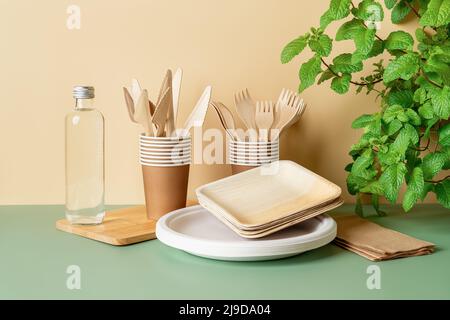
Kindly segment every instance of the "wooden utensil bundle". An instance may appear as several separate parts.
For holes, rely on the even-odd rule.
[[[195,126],[202,126],[210,100],[211,94],[211,86],[206,87],[197,104],[188,119],[182,127],[176,127],[179,104],[179,98],[182,76],[182,69],[178,68],[173,77],[171,69],[167,71],[162,83],[156,104],[152,103],[148,96],[148,90],[142,89],[139,83],[136,79],[132,79],[131,87],[129,89],[125,87],[123,89],[128,112],[131,121],[139,124],[143,127],[145,135],[157,137],[183,137],[188,135],[191,128]]]
[[[246,238],[259,238],[273,233],[316,216],[339,206],[344,202],[340,199],[341,189],[336,185],[301,166],[291,161],[279,161],[272,164],[275,172],[263,172],[268,168],[260,167],[204,185],[196,190],[199,203],[239,235]]]
[[[245,141],[272,141],[277,139],[282,131],[285,130],[299,120],[305,109],[306,105],[303,100],[298,94],[287,89],[283,89],[275,105],[272,101],[259,101],[255,102],[250,95],[248,88],[235,94],[234,98],[237,114],[244,124],[247,130],[242,130],[236,129],[235,122],[231,112],[224,104],[215,101],[211,103],[218,114],[223,127],[233,140]]]

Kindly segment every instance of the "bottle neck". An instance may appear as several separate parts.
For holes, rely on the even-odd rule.
[[[94,106],[94,99],[76,99],[75,109],[79,110],[80,109],[92,109]]]

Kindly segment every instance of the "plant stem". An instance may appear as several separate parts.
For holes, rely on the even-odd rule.
[[[421,16],[417,10],[407,1],[403,1],[403,3],[407,5],[414,13],[418,18],[421,18]]]
[[[414,149],[417,151],[424,151],[428,149],[430,144],[431,140],[429,137],[426,145],[427,146],[420,148],[421,147]]]
[[[426,73],[422,71],[422,75],[424,76],[425,80],[429,81],[428,82],[441,89],[444,87],[440,85],[428,78],[429,77],[425,74]]]
[[[430,180],[425,180],[425,182],[436,184],[444,181],[445,180],[450,178],[450,175],[448,175],[442,179],[436,181]]]
[[[341,76],[337,73],[332,70],[327,62],[321,56],[321,60],[322,62],[327,68],[331,72],[337,77],[341,78]],[[350,83],[351,83],[358,86],[366,86],[370,84],[366,82],[360,82],[350,81]],[[384,79],[379,79],[373,82],[371,83],[374,84],[375,84],[382,81]]]

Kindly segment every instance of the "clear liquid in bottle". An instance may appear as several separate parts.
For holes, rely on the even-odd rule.
[[[65,124],[65,158],[66,180],[66,196],[65,209],[66,219],[73,224],[97,224],[102,223],[105,214],[104,205],[104,118],[100,111],[96,110],[93,106],[94,91],[94,87],[88,87],[76,86],[73,91],[76,102],[74,110],[66,115]]]

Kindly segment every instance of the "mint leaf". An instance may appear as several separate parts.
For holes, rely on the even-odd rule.
[[[430,26],[437,27],[445,25],[450,23],[450,1],[446,0],[431,0],[428,5],[427,9],[421,18],[419,22],[422,26]]]
[[[413,170],[409,181],[407,185],[407,190],[404,196],[402,205],[404,210],[407,212],[412,208],[417,201],[421,195],[424,189],[424,178],[422,170],[419,166],[413,169]]]
[[[301,83],[299,89],[300,92],[304,91],[305,89],[314,84],[316,78],[318,74],[322,71],[321,68],[321,62],[320,58],[316,55],[313,57],[301,66],[299,74],[300,79]]]
[[[419,69],[419,56],[413,53],[409,53],[401,56],[395,59],[389,63],[385,70],[384,75],[384,83],[386,84],[390,82],[399,78],[405,80],[409,80],[412,76],[416,74]]]
[[[347,73],[351,73],[360,71],[364,68],[362,62],[354,63],[354,65],[351,61],[352,59],[352,55],[348,53],[344,53],[344,54],[339,55],[333,59],[333,70],[336,72]]]
[[[393,204],[397,200],[398,194],[400,187],[403,182],[405,175],[407,171],[405,164],[402,162],[395,164],[391,165],[387,168],[385,170],[382,174],[379,179],[380,183],[383,188],[385,197]]]
[[[367,193],[375,194],[380,196],[383,195],[384,195],[383,188],[380,183],[379,181],[375,181],[368,184],[364,187],[360,189],[360,192]]]
[[[287,44],[284,48],[281,54],[281,62],[284,64],[289,62],[296,56],[301,53],[306,46],[308,42],[309,34],[308,34],[301,36]]]
[[[419,115],[412,109],[411,110],[410,108],[406,110],[405,113],[408,117],[410,121],[413,125],[418,126],[421,124],[421,119]]]
[[[419,141],[419,134],[416,129],[415,127],[408,123],[405,123],[403,131],[404,129],[405,133],[410,140],[411,143],[413,144],[417,144]]]
[[[430,102],[427,102],[421,106],[418,110],[420,115],[421,116],[425,119],[431,119],[434,117],[434,113],[432,105]]]
[[[353,55],[351,60],[354,64],[355,63],[359,62],[365,59],[372,49],[374,43],[376,30],[374,29],[365,29],[365,30],[357,32],[354,37],[355,47],[356,45],[356,50]]]
[[[383,20],[384,18],[384,12],[382,7],[379,3],[374,1],[375,0],[363,0],[363,1],[359,3],[358,7],[355,13],[356,16],[366,22],[369,26],[371,22],[379,22]]]
[[[384,1],[386,8],[391,9],[394,7],[398,0],[384,0]]]
[[[414,92],[413,99],[414,101],[419,103],[422,104],[424,103],[427,97],[427,93],[425,89],[421,87]]]
[[[386,108],[383,114],[382,119],[387,123],[389,123],[399,116],[398,115],[404,112],[403,109],[403,107],[399,105],[394,105],[387,108]]]
[[[420,42],[426,42],[428,39],[428,37],[424,30],[421,28],[417,28],[415,32],[416,39]]]
[[[363,128],[368,126],[369,125],[375,120],[375,116],[373,115],[368,114],[364,114],[353,121],[351,127],[355,129]]]
[[[367,58],[374,57],[379,55],[382,53],[383,53],[385,47],[384,46],[384,42],[380,40],[376,39],[375,38],[371,51],[367,54]]]
[[[396,31],[391,33],[390,33],[388,37],[385,41],[385,48],[390,51],[397,50],[412,50],[412,49],[414,42],[413,38],[409,33],[402,31]]]
[[[445,207],[445,208],[450,209],[450,180],[447,179],[440,183],[439,183],[435,186],[435,190],[438,202]]]
[[[413,103],[413,96],[410,90],[403,90],[399,91],[390,91],[389,96],[388,94],[387,99],[388,105],[399,105],[405,108],[410,108]]]
[[[335,37],[336,41],[340,41],[344,40],[353,39],[357,33],[364,31],[365,27],[363,26],[362,21],[356,19],[352,19],[352,20],[345,23],[339,28],[337,32]]]
[[[404,0],[401,0],[393,9],[391,15],[391,19],[392,23],[397,24],[401,22],[411,11],[411,8],[407,6]]]
[[[327,69],[321,74],[321,75],[318,81],[318,84],[320,84],[327,80],[328,80],[334,77],[335,75],[331,70]]]
[[[425,156],[422,161],[422,168],[424,175],[424,179],[428,180],[432,179],[443,167],[446,161],[446,156],[444,153],[438,152],[433,152],[435,153],[430,153]]]
[[[446,86],[445,85],[443,89],[435,88],[429,91],[430,97],[431,95],[431,100],[435,114],[441,118],[446,120],[449,118],[450,114],[450,87]]]
[[[447,123],[447,124],[440,128],[438,133],[439,135],[439,144],[444,147],[450,147],[450,123]]]
[[[390,145],[389,152],[391,155],[392,159],[397,158],[399,158],[395,161],[398,161],[398,159],[403,159],[405,156],[405,154],[414,137],[412,131],[405,126],[403,129],[402,128],[392,144]]]
[[[350,12],[350,6],[351,0],[331,0],[330,6],[328,10],[324,13],[320,19],[320,25],[322,29],[324,29],[333,21],[342,19],[346,17]]]
[[[402,122],[401,122],[397,119],[396,119],[389,123],[387,130],[387,134],[390,136],[391,136],[398,132],[403,126]]]
[[[347,177],[346,181],[348,190],[351,195],[354,195],[360,191],[358,190],[367,184],[367,180],[363,178],[357,176],[351,173],[347,176]]]
[[[374,154],[372,150],[368,149],[360,156],[356,159],[352,166],[351,173],[357,176],[363,177],[365,176],[364,171],[366,169],[372,165],[374,160]]]
[[[309,46],[311,50],[315,52],[319,55],[323,57],[327,57],[331,52],[332,48],[332,39],[328,36],[324,34],[322,34],[316,39],[311,39],[309,42]]]
[[[337,77],[333,78],[331,85],[331,88],[337,93],[342,94],[346,93],[349,89],[349,85],[351,80],[351,75],[346,73],[341,76],[342,77]]]

